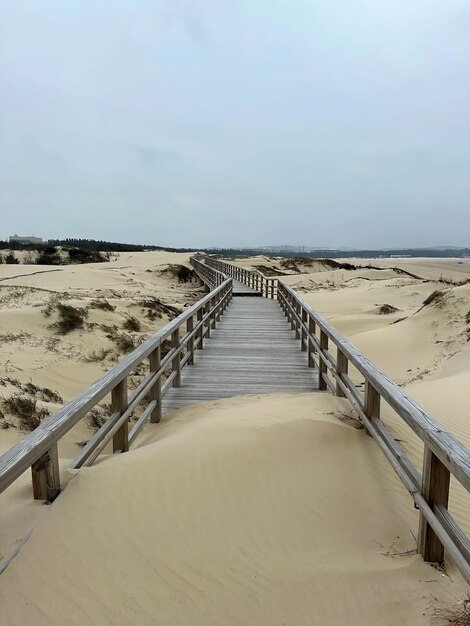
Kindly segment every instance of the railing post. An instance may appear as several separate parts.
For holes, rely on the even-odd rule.
[[[316,329],[316,324],[313,318],[309,314],[309,321],[308,325],[309,329],[308,352],[308,368],[315,368],[315,363],[313,357],[314,352],[315,354],[315,345],[313,341],[310,337],[315,335]]]
[[[301,328],[301,350],[303,351],[307,351],[307,332],[305,328],[305,327],[307,320],[307,312],[301,306],[301,319],[302,323]]]
[[[211,316],[212,324],[212,328],[215,329],[216,327],[216,312],[217,314],[216,307],[216,297],[213,297],[210,301],[210,306],[212,311]]]
[[[295,303],[292,296],[289,297],[289,302],[290,306],[289,311],[290,315],[289,319],[291,326],[291,330],[295,330],[296,326],[295,319]]]
[[[430,449],[425,443],[423,463],[422,482],[422,495],[431,509],[434,510],[435,505],[441,505],[447,508],[449,496],[450,478],[450,471]],[[420,512],[418,550],[425,561],[435,563],[442,564],[444,560],[444,547],[433,530],[424,517]]]
[[[181,362],[180,353],[177,353],[172,360],[172,371],[176,372],[176,376],[173,382],[172,387],[181,387]],[[180,343],[179,333],[179,329],[172,332],[171,337],[172,348],[174,349],[179,347]]]
[[[150,391],[150,401],[155,400],[157,404],[155,409],[151,412],[150,419],[151,424],[160,422],[162,410],[161,407],[161,375],[152,387]],[[159,344],[149,355],[150,374],[158,372],[161,366],[161,347]]]
[[[205,317],[207,312],[208,314],[205,324],[207,329],[206,336],[208,338],[210,338],[211,334],[211,321],[210,310],[211,310],[210,306],[210,302],[204,306],[204,313]],[[209,309],[209,310],[206,309],[210,308]]]
[[[364,413],[368,418],[375,417],[380,418],[380,400],[381,398],[378,392],[367,379],[365,382],[364,407]]]
[[[343,373],[348,374],[348,366],[349,362],[346,356],[338,346],[337,350],[336,373],[341,380],[341,374]],[[336,382],[336,396],[341,397],[345,397],[345,394],[338,382]]]
[[[204,326],[202,322],[204,314],[203,307],[202,307],[198,309],[197,314],[197,324],[200,325],[198,329],[197,334],[199,339],[197,347],[198,351],[203,349],[204,334]]]
[[[191,355],[188,360],[188,364],[193,364],[194,362],[194,334],[188,341],[187,348]],[[192,315],[187,321],[186,324],[186,329],[188,333],[192,333],[194,329],[194,319]]]
[[[323,377],[327,375],[327,367],[324,361],[322,350],[328,350],[328,336],[321,328],[320,335],[320,343],[319,366],[319,390],[327,390],[327,384]]]
[[[115,386],[111,393],[111,413],[118,412],[122,414],[126,411],[128,404],[127,376],[122,381]],[[128,429],[128,420],[127,418],[113,437],[113,452],[126,452],[129,450]]]
[[[39,500],[44,500],[51,503],[60,493],[60,481],[57,442],[52,447],[45,452],[39,459],[32,464],[31,469],[32,474],[33,494],[34,499]]]
[[[296,301],[295,306],[295,311],[296,315],[295,320],[295,335],[296,339],[300,339],[301,337],[301,331],[300,333],[301,325],[301,307],[300,303]]]

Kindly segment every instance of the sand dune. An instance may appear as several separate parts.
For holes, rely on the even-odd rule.
[[[172,316],[200,297],[202,288],[199,282],[180,284],[170,270],[172,266],[184,265],[189,267],[189,255],[163,252],[125,253],[110,262],[104,263],[55,267],[29,265],[0,265],[0,374],[1,396],[19,392],[9,381],[30,382],[55,391],[66,401],[71,399],[108,369],[127,351],[166,324]],[[88,311],[83,328],[61,335],[52,327],[57,318],[57,303]],[[140,330],[133,332],[124,331],[123,324],[130,315],[139,318]],[[129,345],[121,348],[116,342],[116,335],[126,336]],[[93,307],[96,301],[106,301],[110,308],[106,310]],[[78,442],[86,438],[86,432],[81,431],[70,436]],[[52,412],[58,407],[46,402],[47,408]],[[4,448],[3,433],[0,437],[0,449]],[[17,430],[17,438],[24,434]]]
[[[347,405],[325,394],[303,394],[220,400],[174,413],[159,426],[146,428],[138,449],[79,472],[37,525],[30,540],[2,576],[1,599],[3,624],[183,624],[208,625],[233,624],[311,625],[428,624],[433,606],[456,593],[456,584],[413,554],[401,554],[414,547],[410,530],[416,529],[417,519],[410,502],[373,441],[358,430],[342,423],[331,413]]]

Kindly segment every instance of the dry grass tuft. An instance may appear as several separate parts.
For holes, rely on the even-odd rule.
[[[0,377],[0,386],[6,386],[8,383],[17,389],[35,397],[36,400],[40,400],[46,402],[58,403],[63,403],[63,399],[58,392],[48,388],[38,386],[31,381],[24,383],[22,383],[17,379],[9,377]]]
[[[2,398],[1,403],[2,409],[8,414],[18,419],[20,427],[25,430],[32,431],[38,427],[43,419],[50,413],[46,408],[37,406],[37,400],[28,397],[15,394],[8,398]]]
[[[470,594],[469,594],[459,602],[457,606],[446,608],[435,608],[435,616],[442,620],[444,624],[455,626],[470,626]]]
[[[141,324],[139,320],[135,317],[133,316],[128,316],[124,321],[122,325],[122,327],[126,330],[133,332],[139,332],[141,329]]]
[[[352,413],[349,413],[343,410],[339,410],[332,413],[338,420],[351,426],[356,429],[364,429],[364,426],[361,420]]]
[[[378,313],[384,315],[392,314],[399,311],[399,309],[392,305],[388,304],[384,304],[379,307]]]
[[[96,432],[102,427],[109,417],[111,413],[110,407],[95,407],[90,410],[87,416],[87,423],[90,428],[95,432]]]
[[[59,318],[51,327],[57,330],[58,333],[64,335],[74,330],[83,328],[84,321],[88,314],[88,310],[58,303],[56,307],[58,312]]]
[[[114,312],[116,308],[116,307],[112,305],[104,298],[90,302],[90,308],[94,309],[105,310],[103,311]]]
[[[86,362],[91,363],[96,363],[104,361],[111,352],[113,350],[109,349],[102,348],[97,351],[93,350],[82,359]]]
[[[441,302],[444,296],[445,292],[438,290],[434,290],[423,302],[423,307],[433,303],[437,303]]]

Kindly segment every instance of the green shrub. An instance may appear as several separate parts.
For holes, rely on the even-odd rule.
[[[69,248],[68,253],[70,263],[77,264],[94,263],[98,263],[105,262],[107,259],[97,250],[88,249],[80,248]]]
[[[39,254],[36,260],[36,264],[41,265],[58,265],[62,264],[62,261],[60,255],[55,247],[47,246],[40,250]]]
[[[19,264],[19,260],[16,258],[15,254],[11,251],[5,256],[4,260],[6,264]]]

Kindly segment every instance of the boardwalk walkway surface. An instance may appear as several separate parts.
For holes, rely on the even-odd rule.
[[[237,280],[233,279],[233,292],[234,296],[257,296],[262,297],[262,294],[251,287]]]
[[[318,372],[307,367],[307,354],[301,351],[295,335],[276,301],[260,297],[237,297],[234,291],[234,297],[217,326],[211,333],[211,337],[204,342],[204,349],[196,351],[195,364],[184,368],[182,375],[182,387],[170,389],[162,401],[163,413],[198,402],[237,395],[282,392],[301,392],[312,391],[318,388]]]

